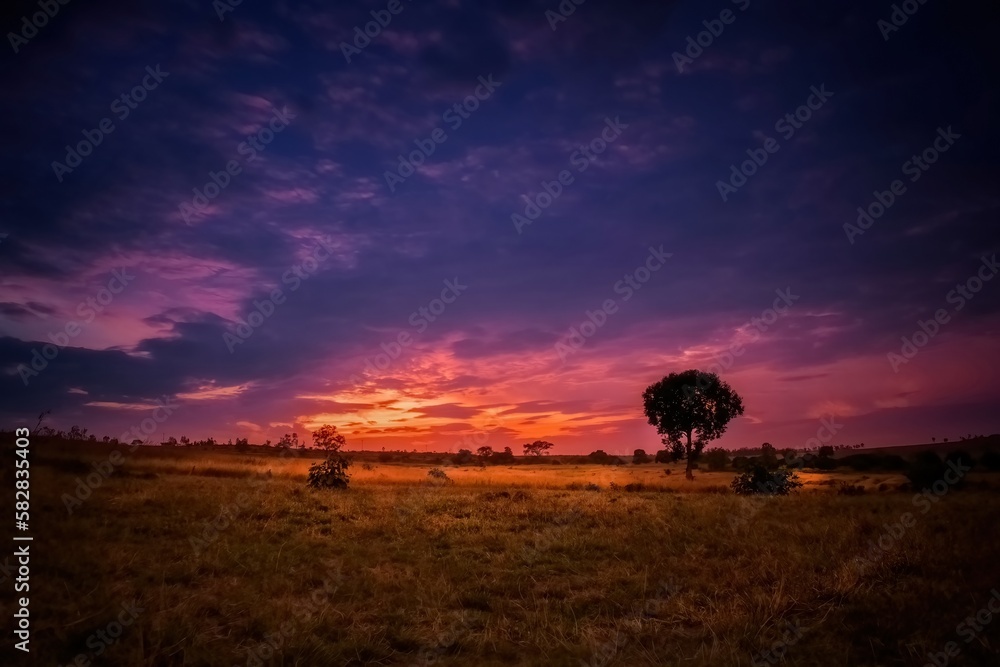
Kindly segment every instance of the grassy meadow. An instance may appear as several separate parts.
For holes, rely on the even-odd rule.
[[[701,472],[689,483],[678,466],[549,464],[486,467],[356,461],[347,491],[314,491],[304,484],[311,458],[192,448],[117,448],[123,457],[84,500],[76,488],[108,458],[111,447],[38,443],[32,453],[32,652],[10,664],[67,665],[588,665],[923,665],[953,641],[960,651],[947,665],[1000,665],[1000,625],[982,624],[969,640],[957,625],[986,606],[1000,582],[1000,474],[970,472],[970,484],[916,504],[900,473],[801,473],[805,486],[790,497],[742,498],[728,492],[732,471]],[[838,480],[864,487],[856,496],[835,493]],[[433,466],[444,469],[451,481],[434,481],[426,474]],[[4,449],[4,478],[9,482],[11,451]],[[11,597],[3,596],[3,617],[11,619]]]

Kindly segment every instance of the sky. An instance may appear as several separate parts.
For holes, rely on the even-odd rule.
[[[348,448],[452,451],[484,443],[498,449],[544,438],[560,453],[655,451],[660,439],[642,415],[642,390],[669,373],[694,368],[718,372],[744,399],[746,411],[717,443],[723,446],[911,443],[998,432],[1000,289],[995,258],[998,248],[998,8],[972,2],[904,3],[911,15],[882,2],[811,3],[722,0],[715,2],[383,1],[365,3],[185,1],[154,6],[99,0],[59,5],[50,18],[33,2],[6,2],[0,242],[0,422],[31,427],[44,409],[50,426],[117,435],[146,424],[152,442],[183,436],[259,442],[333,423],[348,437]]]

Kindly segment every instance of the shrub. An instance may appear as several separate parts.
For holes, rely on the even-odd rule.
[[[450,481],[450,479],[445,471],[444,471],[439,468],[433,468],[426,473],[433,479],[444,481]]]
[[[881,465],[884,470],[904,470],[907,466],[906,460],[902,457],[898,455],[884,455],[882,458]]]
[[[934,451],[927,450],[916,455],[907,470],[906,476],[914,490],[922,490],[931,487],[935,482],[944,478],[944,473],[948,470],[947,466]]]
[[[703,457],[709,470],[723,470],[729,462],[728,453],[725,449],[718,447],[706,450]]]
[[[325,460],[310,467],[308,477],[308,485],[313,488],[338,489],[346,489],[349,482],[349,475],[347,471],[351,461],[338,454],[333,454]]]
[[[642,449],[635,449],[633,456],[632,464],[644,464],[649,463],[651,459],[647,453]]]
[[[592,483],[588,483],[584,486],[584,490],[591,491],[600,491],[601,489],[599,485]]]
[[[992,450],[983,453],[979,460],[979,464],[983,467],[989,470],[994,471],[1000,470],[1000,453]]]
[[[743,470],[747,469],[749,465],[749,461],[748,457],[740,455],[733,458],[731,463],[733,468],[736,470]]]
[[[802,485],[794,471],[786,470],[769,471],[764,465],[755,465],[749,470],[735,477],[730,486],[737,495],[753,495],[757,494],[770,495],[786,495]]]
[[[945,463],[951,462],[968,468],[974,468],[975,464],[975,460],[973,458],[967,451],[961,450],[955,450],[945,456]]]
[[[515,457],[510,447],[505,447],[504,451],[500,452],[495,452],[491,458],[491,461],[496,464],[511,464],[515,462]]]
[[[759,464],[770,470],[775,470],[778,468],[779,464],[777,452],[774,446],[766,442],[761,445],[761,453],[759,457]]]
[[[843,457],[838,460],[839,464],[850,468],[856,471],[869,471],[881,467],[882,462],[881,457],[871,454],[856,454]]]
[[[458,453],[452,457],[452,464],[460,465],[472,462],[473,458],[471,450],[467,449],[459,449]]]
[[[840,482],[837,487],[837,495],[861,495],[865,493],[865,488],[860,485],[854,485],[844,482]]]
[[[617,457],[614,457],[608,454],[603,450],[597,450],[587,455],[588,460],[594,463],[609,465],[617,461]]]
[[[665,449],[661,449],[656,452],[654,459],[655,463],[670,463],[672,460],[671,455],[669,451]]]

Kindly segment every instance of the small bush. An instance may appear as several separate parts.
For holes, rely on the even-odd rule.
[[[730,486],[737,495],[787,495],[792,491],[802,486],[796,474],[789,470],[782,470],[770,471],[764,466],[758,464],[749,470],[735,477]]]
[[[995,471],[1000,470],[1000,453],[992,450],[983,453],[980,458],[978,463],[984,468],[988,470]]]
[[[443,481],[451,481],[447,473],[439,468],[433,468],[426,473],[433,479]]]
[[[648,463],[652,460],[650,456],[642,449],[635,449],[633,455],[633,464],[644,464]]]
[[[599,449],[587,455],[587,459],[591,462],[599,464],[610,465],[617,459],[603,450]]]
[[[944,473],[948,470],[947,466],[934,451],[927,450],[916,455],[905,475],[914,489],[919,491],[931,487],[936,481],[944,479]]]
[[[593,483],[588,483],[584,486],[584,490],[591,491],[600,491],[601,489],[602,488],[598,485]]]
[[[863,495],[865,492],[865,488],[860,485],[854,485],[844,482],[840,482],[837,487],[837,495],[847,495],[851,496],[858,495]]]
[[[717,447],[708,450],[702,455],[708,468],[711,470],[723,470],[729,462],[728,452],[724,449]]]
[[[460,449],[451,459],[452,463],[456,465],[462,465],[470,463],[475,459],[470,449]]]
[[[351,462],[338,454],[333,454],[323,461],[312,465],[309,470],[308,479],[308,486],[313,488],[330,489],[346,489],[350,480],[347,470]]]
[[[976,462],[968,452],[964,450],[956,450],[949,453],[945,457],[945,463],[954,463],[958,466],[966,467],[971,469],[975,467]]]
[[[849,468],[856,471],[868,471],[877,467],[878,457],[870,454],[855,454],[842,457],[836,460],[839,466]]]

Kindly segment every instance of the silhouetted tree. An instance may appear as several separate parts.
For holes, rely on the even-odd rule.
[[[312,437],[314,442],[314,446],[328,452],[339,452],[346,444],[346,439],[344,435],[338,432],[336,426],[328,425],[323,425],[313,432]]]
[[[633,464],[643,464],[647,463],[651,460],[647,453],[642,449],[635,449],[633,455]]]
[[[687,462],[686,477],[693,480],[692,466],[706,443],[719,437],[724,433],[730,421],[744,412],[742,398],[726,383],[715,374],[694,370],[690,370],[680,373],[672,373],[658,382],[647,387],[643,394],[644,412],[650,424],[655,426],[665,445],[683,444]]]
[[[551,443],[546,441],[536,440],[535,442],[523,445],[524,455],[530,455],[539,456],[555,446]]]
[[[719,447],[715,447],[707,450],[704,454],[704,457],[707,465],[710,470],[723,470],[729,462],[728,452],[724,449]]]
[[[772,472],[759,465],[755,465],[749,470],[739,475],[731,481],[731,486],[736,495],[787,495],[794,490],[802,486],[795,472],[787,470],[780,470]]]
[[[491,457],[491,461],[495,464],[509,464],[514,462],[514,455],[510,447],[505,447],[502,452],[494,452]]]
[[[761,452],[758,463],[771,470],[777,469],[778,465],[778,459],[777,452],[774,446],[766,442],[761,445]]]
[[[459,449],[458,453],[452,457],[452,462],[459,465],[468,463],[473,460],[473,455],[470,449]]]

